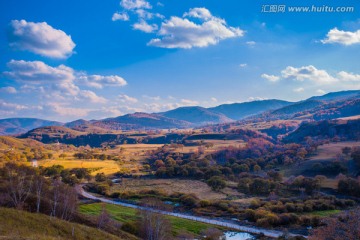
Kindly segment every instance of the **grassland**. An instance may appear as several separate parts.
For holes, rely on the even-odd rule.
[[[243,195],[230,188],[226,188],[221,191],[223,192],[216,192],[212,191],[210,187],[205,183],[201,181],[195,180],[169,179],[126,179],[124,178],[122,182],[111,187],[111,192],[118,192],[129,191],[138,192],[142,190],[160,190],[168,194],[171,194],[177,192],[189,194],[195,194],[199,199],[214,200],[218,200],[225,199],[229,196],[235,196],[239,197]]]
[[[170,216],[166,216],[170,221],[173,227],[173,234],[176,235],[182,232],[188,232],[197,235],[201,233],[201,231],[214,226],[207,224],[193,221],[174,217]],[[106,209],[113,219],[123,223],[132,222],[137,221],[137,210],[117,205],[105,204]],[[102,210],[103,203],[94,203],[92,204],[85,204],[79,206],[79,211],[84,214],[95,216],[99,215]]]
[[[47,167],[55,165],[62,165],[66,169],[79,168],[96,169],[96,171],[92,171],[92,175],[96,175],[96,173],[100,173],[102,172],[109,175],[109,174],[113,174],[120,171],[122,169],[121,168],[118,163],[112,160],[74,160],[76,159],[70,160],[64,160],[59,159],[55,160],[46,160],[38,161],[39,165],[42,166]]]
[[[138,239],[131,235],[124,233],[122,238],[110,234],[88,226],[72,223],[57,219],[44,215],[15,210],[14,209],[0,208],[0,239],[13,240],[25,240],[23,239],[32,240],[66,240],[70,239],[77,240],[103,240]]]

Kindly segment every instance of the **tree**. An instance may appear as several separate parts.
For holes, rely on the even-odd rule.
[[[26,201],[30,194],[33,187],[33,182],[34,170],[23,165],[19,166],[13,163],[7,163],[4,168],[4,173],[5,183],[7,190],[6,194],[8,196],[15,208],[22,209]]]
[[[147,240],[164,240],[171,239],[171,225],[169,221],[165,216],[157,211],[162,210],[166,207],[162,202],[156,199],[144,199],[142,202],[143,209],[139,210],[138,214],[139,216],[140,236],[141,234],[142,239]]]
[[[110,221],[111,220],[110,215],[107,211],[106,209],[106,205],[102,204],[102,209],[100,214],[97,219],[97,228],[99,229],[103,229]]]
[[[223,180],[224,179],[218,176],[214,176],[210,178],[207,182],[207,183],[212,189],[212,190],[216,191],[220,191],[222,189],[226,187],[226,182]]]
[[[337,217],[327,219],[323,222],[324,226],[314,229],[309,236],[309,240],[340,240],[344,239],[349,240],[356,240],[360,239],[360,207],[352,211],[343,213],[343,214]]]

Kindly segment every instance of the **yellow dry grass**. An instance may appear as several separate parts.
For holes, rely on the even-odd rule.
[[[177,192],[188,194],[194,194],[200,199],[213,200],[217,200],[226,199],[227,195],[241,196],[238,192],[234,190],[229,188],[225,188],[222,192],[216,192],[212,191],[210,187],[205,183],[201,181],[193,180],[169,179],[123,179],[123,183],[115,185],[111,188],[111,192],[115,192],[130,191],[138,192],[142,190],[160,190],[165,192],[169,194]]]
[[[40,166],[48,167],[51,166],[56,165],[60,165],[64,166],[65,169],[80,168],[95,169],[100,168],[97,170],[92,172],[92,175],[96,175],[98,173],[102,173],[102,172],[108,175],[113,174],[120,171],[121,169],[119,165],[115,161],[111,160],[103,160],[105,161],[99,160],[66,160],[58,159],[56,160],[43,160],[38,162]]]

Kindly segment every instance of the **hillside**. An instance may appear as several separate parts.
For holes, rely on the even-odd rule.
[[[107,129],[116,130],[122,130],[143,129],[162,129],[181,128],[185,128],[190,127],[191,124],[188,122],[170,118],[162,116],[158,114],[153,114],[143,113],[137,112],[139,113],[129,114],[114,118],[110,118],[93,122],[92,124],[95,126]]]
[[[300,127],[290,134],[283,139],[286,142],[294,142],[298,143],[304,141],[306,137],[311,137],[317,139],[332,139],[337,137],[338,139],[343,141],[350,140],[356,140],[356,141],[360,140],[360,120],[348,120],[350,121],[342,120],[323,120],[325,121],[303,123]]]
[[[31,147],[43,145],[37,141],[30,139],[19,139],[14,137],[6,136],[0,136],[0,149],[5,149],[14,148],[23,149],[27,147]]]
[[[238,120],[254,115],[260,114],[264,112],[272,110],[281,108],[289,105],[293,103],[285,101],[279,100],[264,100],[262,101],[255,101],[242,103],[226,104],[218,106],[213,108],[209,108],[209,110],[217,112],[223,114],[229,118],[236,120]]]
[[[35,128],[47,126],[60,126],[64,124],[55,121],[51,121],[33,118],[9,118],[7,119],[0,119],[0,135],[14,135],[24,133]]]
[[[308,99],[308,100],[312,100],[329,101],[334,101],[341,100],[345,99],[352,98],[360,97],[360,90],[351,90],[347,91],[343,91],[327,93],[327,94],[320,96],[315,96]]]
[[[224,114],[212,111],[212,110],[201,107],[182,107],[180,108],[179,108],[162,113],[159,114],[161,115],[170,118],[176,119],[189,122],[195,125],[199,125],[212,124],[229,122],[233,121],[233,120],[224,115]]]
[[[26,133],[19,136],[19,138],[28,138],[40,141],[44,143],[54,143],[58,141],[60,139],[69,139],[74,138],[78,136],[86,134],[87,133],[77,131],[69,128],[58,126],[51,126],[47,127],[43,127],[34,129]]]
[[[123,232],[123,237],[118,237],[91,227],[79,224],[68,222],[47,216],[42,214],[38,214],[15,210],[15,209],[0,208],[0,238],[8,240],[22,239],[37,240],[66,240],[70,239],[79,240],[109,240],[132,239],[137,239],[137,238]]]

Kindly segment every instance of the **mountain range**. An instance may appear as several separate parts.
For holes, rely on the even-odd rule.
[[[261,119],[268,120],[323,120],[360,115],[360,90],[353,90],[349,91],[345,91],[329,93],[322,96],[311,97],[309,99],[297,102],[291,102],[273,99],[240,103],[225,104],[210,108],[206,108],[197,106],[189,107],[182,107],[165,112],[155,113],[143,113],[139,112],[118,117],[87,121],[82,119],[67,123],[31,118],[12,118],[0,120],[0,135],[15,135],[25,133],[33,129],[50,126],[61,126],[81,132],[104,133],[114,130],[137,130],[160,129],[180,129],[196,127],[200,127],[205,125],[222,124],[247,119],[254,121]]]

